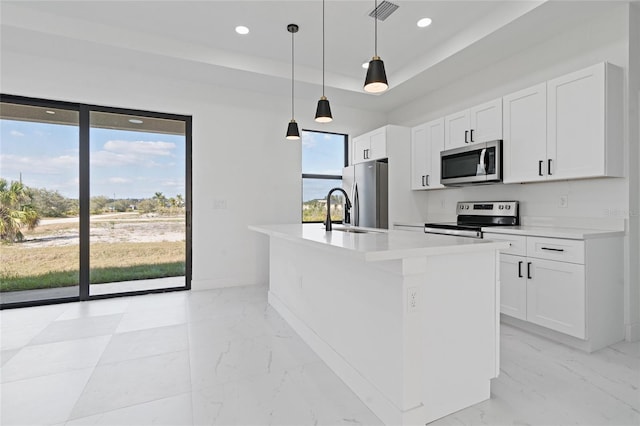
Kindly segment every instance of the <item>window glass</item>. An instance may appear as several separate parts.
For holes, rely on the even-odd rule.
[[[302,131],[302,222],[323,222],[326,217],[326,196],[331,188],[342,187],[342,170],[346,163],[345,152],[347,135],[312,131]],[[341,221],[343,217],[343,195],[337,191],[332,198],[332,209],[331,216],[333,221]]]
[[[311,131],[302,131],[302,174],[315,174],[341,176],[343,167],[345,166],[345,143],[346,135]]]
[[[302,212],[303,222],[321,222],[325,220],[326,216],[326,196],[331,188],[337,187],[341,187],[341,180],[331,179],[317,179],[303,178],[303,210]],[[332,195],[332,220],[337,221],[342,221],[343,217],[343,207],[344,199],[341,192],[334,192]]]

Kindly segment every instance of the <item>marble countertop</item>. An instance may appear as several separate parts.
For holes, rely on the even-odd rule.
[[[511,226],[483,227],[482,230],[485,233],[490,233],[542,237],[572,239],[580,240],[621,236],[625,235],[624,231],[577,228],[558,227],[532,226],[520,225],[522,226]]]
[[[334,225],[334,231],[326,232],[323,224],[282,224],[280,225],[251,225],[249,229],[272,236],[313,246],[342,251],[346,254],[368,261],[375,261],[394,260],[406,258],[453,254],[484,250],[507,249],[510,245],[506,242],[496,242],[487,240],[389,230],[381,230],[377,229],[369,233],[358,233],[342,232],[338,229],[345,227],[340,225]]]

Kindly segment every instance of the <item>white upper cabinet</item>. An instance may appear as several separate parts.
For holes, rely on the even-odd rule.
[[[387,126],[386,126],[357,137],[353,138],[352,142],[353,146],[353,164],[385,158],[387,157],[386,143],[387,143]]]
[[[444,188],[440,183],[440,153],[444,147],[444,119],[442,118],[412,128],[411,135],[411,189],[415,190]]]
[[[623,73],[621,68],[608,63],[601,63],[594,66],[551,80],[547,81],[547,169],[548,179],[564,179],[623,175],[623,98]]]
[[[622,69],[604,62],[593,66],[508,95],[503,98],[504,116],[503,135],[503,182],[508,183],[613,176],[623,176],[622,131]]]
[[[461,147],[471,143],[491,141],[493,140],[502,139],[502,98],[501,98],[476,106],[472,108],[449,115],[445,117],[445,149],[449,149]]]
[[[546,113],[547,104],[546,95],[546,83],[542,83],[533,87],[522,90],[504,97],[503,102],[504,114],[503,139],[503,182],[508,183],[537,181],[546,179],[546,174],[542,172],[546,167],[547,152],[546,143],[547,133],[546,124],[547,120]]]
[[[470,121],[469,110],[465,110],[457,113],[446,116],[444,120],[445,124],[445,149],[457,148],[469,143],[469,135]]]
[[[470,129],[469,140],[471,143],[476,142],[484,142],[488,141],[499,140],[503,138],[502,129],[502,98],[497,99],[483,104],[470,109]]]

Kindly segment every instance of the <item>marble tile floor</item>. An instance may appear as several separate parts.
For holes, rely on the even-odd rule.
[[[17,425],[339,425],[381,425],[380,420],[328,369],[266,302],[266,287],[242,287],[216,290],[168,293],[1,311],[0,425]],[[505,325],[502,329],[501,376],[492,382],[492,399],[431,423],[438,425],[640,425],[640,344],[623,342],[589,355]]]

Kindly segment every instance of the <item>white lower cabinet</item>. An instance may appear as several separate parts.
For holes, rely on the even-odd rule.
[[[500,274],[501,278],[500,303],[500,307],[501,313],[523,320],[527,320],[527,296],[526,277],[522,274],[523,266],[526,262],[526,258],[519,256],[508,255],[502,254],[500,260]]]
[[[621,340],[624,336],[623,307],[622,238],[597,238],[585,240],[504,234],[485,232],[483,238],[510,242],[511,247],[501,252],[500,261],[501,314],[523,321],[517,324],[532,324],[579,339],[585,344],[575,346],[591,352]],[[568,344],[575,344],[575,339],[564,342]]]
[[[531,258],[527,258],[526,309],[526,317],[527,321],[582,339],[586,338],[585,321],[585,265]]]

